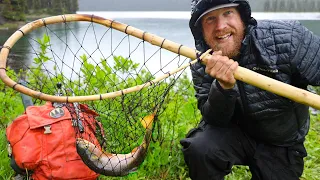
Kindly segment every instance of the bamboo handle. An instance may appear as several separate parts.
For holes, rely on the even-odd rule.
[[[293,86],[276,80],[266,76],[260,74],[245,68],[239,66],[234,74],[234,75],[236,79],[252,85],[262,89],[273,93],[287,98],[299,103],[307,105],[317,109],[320,109],[320,96],[316,94],[310,92]]]
[[[292,100],[299,103],[307,105],[320,110],[320,96],[316,94],[310,92],[293,86],[260,74],[253,71],[240,66],[239,65],[234,74],[235,79],[236,79],[259,88],[273,93],[278,95]],[[204,58],[202,62],[205,64],[209,55],[208,53]]]

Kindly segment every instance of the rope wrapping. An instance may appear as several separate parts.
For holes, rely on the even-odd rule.
[[[178,93],[174,86],[181,75],[186,76],[184,64],[188,65],[189,58],[171,52],[164,49],[168,40],[162,38],[160,48],[144,41],[154,41],[147,32],[141,32],[140,39],[131,34],[137,33],[132,26],[126,25],[119,27],[119,23],[113,20],[106,20],[94,16],[80,15],[65,15],[42,19],[30,23],[11,36],[3,47],[12,47],[19,37],[22,44],[26,44],[28,51],[22,60],[16,60],[19,66],[8,66],[6,62],[6,52],[1,51],[0,66],[6,64],[2,69],[10,69],[5,72],[0,72],[1,78],[6,84],[15,90],[31,96],[34,105],[41,105],[48,101],[55,102],[60,105],[67,107],[72,117],[72,123],[76,130],[77,150],[84,163],[95,172],[109,176],[123,176],[135,170],[145,159],[149,145],[151,141],[162,141],[164,133],[160,123],[161,119],[171,120],[164,111],[173,96]],[[84,117],[85,111],[93,111],[99,115],[95,117]],[[94,118],[97,124],[87,124],[86,119]],[[24,85],[18,83],[10,84],[20,79],[24,79]],[[80,108],[80,103],[85,103],[89,108]],[[182,52],[184,46],[179,45],[177,51]],[[94,129],[97,134],[86,134]],[[108,24],[111,26],[106,28],[104,24]],[[172,73],[173,68],[179,70]]]

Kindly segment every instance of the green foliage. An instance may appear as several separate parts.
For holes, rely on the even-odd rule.
[[[10,20],[17,21],[24,21],[25,19],[24,9],[26,8],[24,0],[3,0],[4,8],[2,12],[2,16]]]
[[[46,55],[48,46],[50,45],[49,42],[50,42],[50,38],[49,36],[45,34],[42,39],[37,39],[37,43],[38,42],[40,46],[40,50],[41,50],[39,54],[38,52],[38,57],[34,58],[34,63],[38,65],[40,65],[46,62],[51,59],[47,56]]]
[[[2,16],[10,20],[17,21],[23,21],[25,20],[25,16],[24,11],[25,7],[24,0],[3,0],[4,8],[2,12]]]
[[[313,87],[313,88],[317,94],[320,94],[320,87]]]
[[[319,114],[316,116],[311,116],[311,121],[310,130],[306,138],[305,146],[307,150],[308,154],[308,155],[305,159],[305,167],[304,172],[302,177],[305,179],[310,180],[316,180],[320,179],[320,167],[318,166],[320,162],[320,149],[319,145],[320,139],[320,116]]]
[[[29,13],[45,14],[49,14],[56,15],[70,13],[76,13],[76,12],[79,8],[78,4],[78,0],[27,0],[27,6],[29,9]]]
[[[10,167],[9,165],[10,163],[8,156],[7,147],[7,142],[5,136],[5,129],[10,122],[19,115],[23,113],[24,109],[20,95],[20,94],[15,91],[11,88],[7,87],[1,80],[0,85],[0,100],[1,98],[0,105],[0,152],[0,179],[11,179],[14,173]],[[13,70],[9,69],[8,68],[7,73],[9,76],[14,74]],[[10,77],[14,79],[14,76]]]
[[[0,128],[5,128],[10,121],[19,114],[21,114],[23,111],[22,101],[19,93],[11,88],[7,87],[1,80],[0,85],[0,100],[1,98],[0,105]],[[15,73],[12,69],[8,68],[7,71],[8,76],[12,78],[13,80],[17,80],[14,75]]]
[[[79,9],[78,0],[2,0],[4,1],[0,1],[0,5],[3,5],[3,9],[1,13],[1,15],[10,21],[25,21],[26,19],[26,14],[46,14],[55,15],[71,13],[75,13]]]
[[[318,12],[319,10],[319,5],[320,5],[318,0],[297,1],[291,0],[266,0],[262,6],[263,8],[264,6],[264,11],[269,12]]]
[[[4,4],[3,15],[5,17],[6,17],[5,14],[10,13],[8,12],[12,11],[13,8],[11,4],[11,0],[3,0],[2,4],[3,3]]]
[[[7,142],[5,140],[5,130],[2,126],[0,129],[0,140],[1,138],[0,145],[0,179],[11,179],[12,176],[13,178],[14,172],[11,168],[9,164],[10,164],[10,159],[8,157],[7,146]]]

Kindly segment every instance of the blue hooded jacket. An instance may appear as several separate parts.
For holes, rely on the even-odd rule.
[[[194,23],[203,12],[214,6],[227,3],[239,3],[238,9],[242,19],[246,26],[245,35],[240,52],[240,56],[236,59],[241,66],[283,82],[306,90],[308,85],[320,86],[320,37],[315,35],[297,21],[275,21],[269,20],[257,21],[251,17],[251,11],[250,6],[247,0],[192,0],[192,13],[189,25],[192,32],[197,50],[204,52],[209,48],[203,38],[201,26],[195,26]],[[223,90],[214,78],[205,73],[205,66],[199,63],[195,63],[191,68],[196,96],[198,103],[198,107],[201,112],[203,120],[210,124],[218,126],[227,126],[232,122],[238,124],[244,132],[261,142],[281,146],[290,146],[294,144],[303,142],[309,129],[309,111],[307,106],[294,102],[288,99],[260,89],[248,84],[238,81],[236,87],[230,90]]]

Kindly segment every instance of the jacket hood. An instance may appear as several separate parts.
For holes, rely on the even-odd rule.
[[[197,20],[204,12],[213,7],[216,6],[224,4],[235,3],[240,4],[237,7],[240,13],[241,17],[243,21],[246,25],[254,23],[256,25],[256,21],[251,17],[251,8],[248,1],[246,0],[192,0],[191,3],[191,17],[189,22],[189,26],[194,37],[196,49],[199,51],[203,52],[210,48],[208,46],[205,42],[202,33],[202,29],[201,25],[194,26]]]

